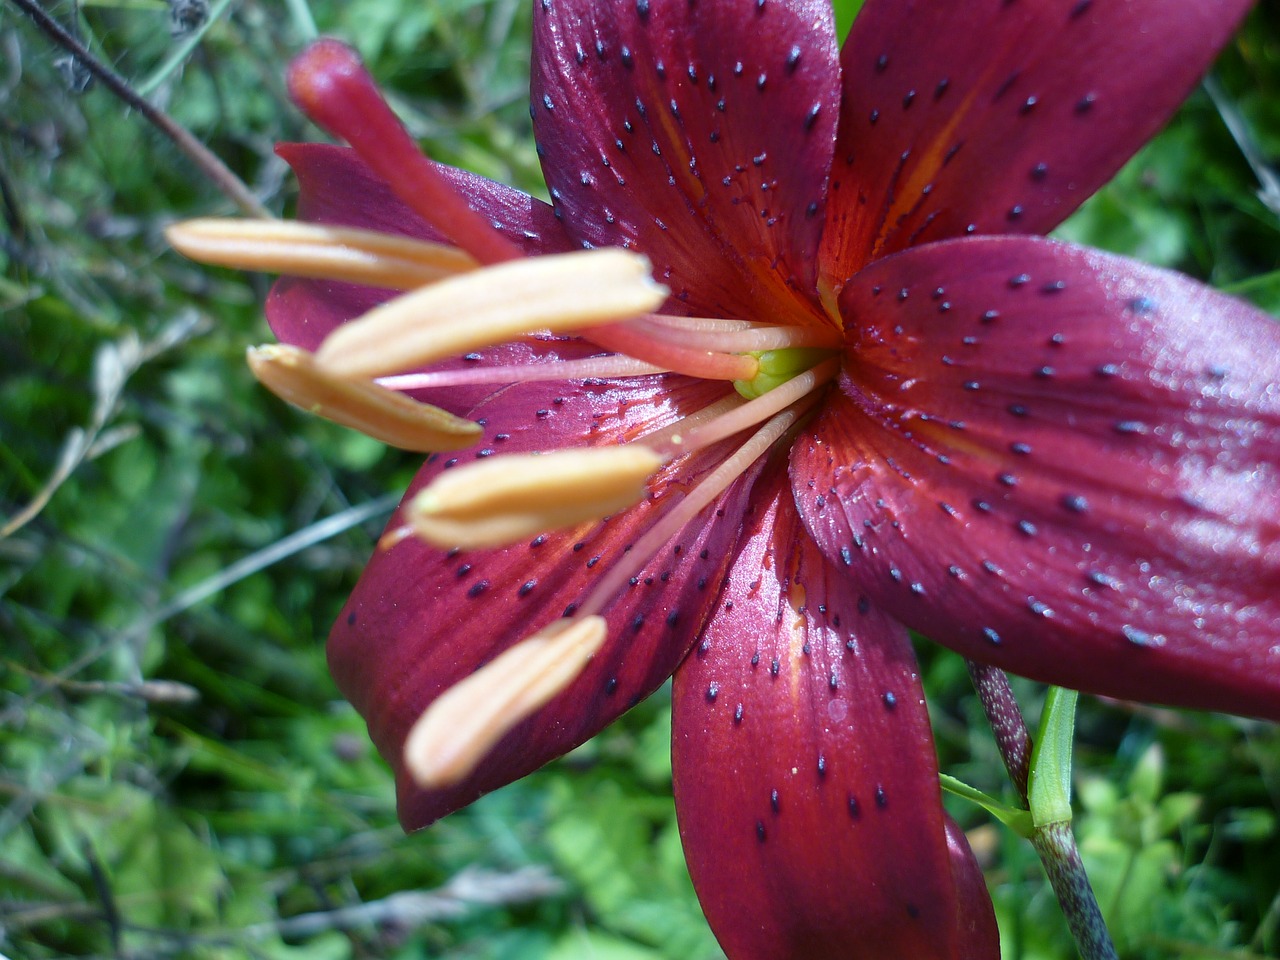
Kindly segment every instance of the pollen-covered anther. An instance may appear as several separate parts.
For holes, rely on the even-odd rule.
[[[308,412],[356,430],[389,445],[416,452],[450,451],[470,446],[480,439],[482,428],[477,424],[380,386],[373,382],[336,377],[317,366],[311,354],[297,347],[282,344],[249,348],[246,360],[255,377],[277,396]]]
[[[579,675],[606,640],[606,621],[599,615],[559,621],[523,640],[439,696],[416,721],[405,740],[403,759],[410,776],[424,789],[439,789],[453,785],[468,776],[502,737],[569,686]]]
[[[464,274],[402,296],[376,308],[360,318],[337,328],[319,347],[316,360],[333,374],[356,378],[372,378],[402,372],[463,353],[540,332],[569,333],[629,319],[652,311],[666,299],[669,290],[651,279],[648,259],[615,247],[510,261]]]
[[[476,259],[456,247],[361,229],[265,219],[259,220],[205,218],[176,223],[165,229],[166,237],[177,251],[194,260],[223,266],[303,277],[344,281],[395,290],[410,290],[476,268]]]
[[[445,472],[415,496],[405,510],[405,526],[415,536],[442,548],[484,548],[508,545],[545,532],[596,521],[635,505],[645,497],[649,478],[664,464],[662,456],[640,443],[615,447],[556,451],[543,454],[517,454],[477,462]]]

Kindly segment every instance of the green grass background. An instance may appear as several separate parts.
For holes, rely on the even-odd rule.
[[[233,212],[170,144],[76,68],[6,0],[0,3],[0,523],[47,496],[43,510],[0,542],[0,954],[9,957],[375,958],[417,956],[698,960],[718,956],[685,874],[670,798],[669,695],[663,691],[569,758],[407,839],[395,824],[390,777],[325,673],[321,641],[416,460],[297,413],[257,387],[242,363],[245,347],[268,338],[260,313],[267,280],[193,266],[167,250],[160,230],[175,218]],[[317,30],[351,39],[435,157],[540,192],[526,109],[529,17],[527,0],[213,0],[196,31],[174,37],[170,4],[153,0],[51,1],[47,6],[103,59],[212,147],[277,211],[289,211],[294,186],[270,150],[274,140],[316,137],[284,97],[282,67]],[[1280,737],[1272,724],[1084,699],[1079,723],[1076,827],[1123,958],[1259,958],[1280,952]],[[1177,268],[1280,312],[1280,25],[1274,0],[1266,0],[1215,68],[1212,93],[1199,89],[1171,126],[1060,232],[1065,236]],[[1033,853],[974,807],[955,806],[985,861],[1010,960],[1068,958],[1075,955]],[[1008,796],[1002,770],[958,657],[920,645],[944,769],[989,792]],[[1043,692],[1023,682],[1017,688],[1033,717]]]

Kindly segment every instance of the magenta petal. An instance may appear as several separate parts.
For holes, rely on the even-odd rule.
[[[904,629],[871,607],[806,537],[781,468],[757,484],[741,547],[702,640],[675,675],[673,757],[677,812],[690,870],[707,918],[730,959],[848,958],[998,958],[994,919],[980,872],[970,855],[951,855],[949,841],[964,854],[963,834],[949,837],[940,802],[934,747],[915,660]]]
[[[1180,276],[1114,256],[1034,238],[949,240],[879,260],[848,283],[840,302],[849,324],[847,377],[793,451],[792,478],[807,524],[827,552],[874,601],[910,626],[969,656],[1034,678],[1100,694],[1280,718],[1280,325],[1250,306]]]
[[[801,322],[821,316],[815,304],[808,311],[788,287],[811,292],[838,106],[838,57],[831,6],[818,0],[759,3],[601,3],[596,0],[545,0],[534,7],[534,55],[531,86],[534,127],[553,200],[569,232],[584,244],[633,246],[654,259],[655,273],[690,310],[760,320]]]
[[[584,598],[662,508],[702,471],[696,465],[657,487],[649,501],[600,525],[543,537],[505,549],[444,553],[410,539],[374,555],[331,634],[328,650],[331,670],[341,690],[367,720],[372,739],[397,772],[400,818],[407,828],[420,827],[531,771],[582,742],[664,682],[687,651],[707,613],[733,547],[750,479],[739,481],[656,555],[606,610],[610,639],[571,688],[506,736],[470,778],[454,788],[429,793],[414,786],[401,767],[401,749],[410,726],[438,694],[520,640],[561,617]],[[717,398],[723,387],[674,377],[652,377],[645,380],[585,386],[526,384],[496,396],[471,413],[486,424],[486,442],[475,457],[561,446],[616,442],[645,427],[658,426]],[[422,470],[410,493],[453,462],[437,456]]]
[[[839,282],[874,257],[920,243],[966,234],[1043,233],[1055,227],[1163,125],[1230,36],[1251,4],[1248,0],[1094,2],[1090,0],[985,0],[969,3],[917,3],[900,0],[868,0],[842,51],[844,95],[823,270]]]
[[[293,169],[300,183],[299,220],[348,226],[442,242],[444,234],[408,208],[349,149],[321,144],[279,144],[277,151]],[[390,297],[388,291],[329,281],[283,278],[273,288],[267,303],[267,318],[279,340],[313,350],[331,330]],[[517,190],[463,171],[441,166],[449,181],[502,233],[521,244],[528,254],[562,252],[572,248],[548,205]]]

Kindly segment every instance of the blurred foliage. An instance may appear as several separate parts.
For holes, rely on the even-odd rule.
[[[395,826],[390,776],[328,679],[320,642],[415,461],[290,410],[258,390],[241,361],[245,347],[267,336],[260,318],[264,280],[195,267],[168,253],[160,230],[173,218],[231,210],[165,140],[93,83],[7,2],[0,7],[0,518],[49,497],[30,522],[0,542],[0,949],[5,956],[290,957],[700,958],[717,956],[682,863],[670,794],[668,694],[658,695],[563,761],[408,839]],[[226,159],[275,210],[288,209],[292,189],[271,143],[313,135],[284,98],[281,66],[319,29],[354,40],[416,134],[442,159],[535,191],[541,190],[526,110],[529,12],[526,0],[173,0],[58,1],[48,8],[116,69]],[[1077,832],[1123,957],[1253,958],[1280,952],[1280,737],[1270,724],[1086,700],[1079,721]],[[1062,230],[1062,235],[1181,269],[1280,311],[1280,220],[1274,160],[1280,156],[1280,26],[1264,6],[1172,125]],[[1074,955],[1032,850],[968,807],[956,809],[988,867],[1009,959],[1056,960]],[[944,767],[989,793],[1008,796],[1001,766],[958,658],[921,647]],[[1033,706],[1041,692],[1023,682],[1018,693]],[[858,3],[837,4],[846,25]]]

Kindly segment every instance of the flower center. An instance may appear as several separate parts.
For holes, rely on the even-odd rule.
[[[784,384],[805,371],[814,367],[832,356],[832,350],[814,347],[790,347],[781,349],[761,351],[753,353],[760,367],[753,378],[733,381],[734,388],[740,395],[749,400],[754,399]]]
[[[288,401],[398,446],[424,451],[457,449],[480,441],[481,426],[405,396],[407,391],[547,380],[683,375],[724,384],[719,400],[621,444],[496,457],[457,467],[437,477],[402,508],[402,524],[383,535],[383,550],[412,535],[444,549],[483,549],[513,544],[545,532],[598,521],[639,504],[696,460],[701,479],[682,496],[661,497],[648,528],[610,565],[568,619],[545,625],[429,707],[408,738],[406,764],[424,786],[443,786],[465,777],[500,736],[574,681],[604,640],[604,614],[631,577],[746,470],[793,431],[840,369],[840,344],[834,328],[774,325],[741,319],[678,316],[656,312],[670,292],[652,279],[646,258],[617,248],[524,258],[509,239],[473,211],[399,125],[351,50],[324,40],[296,61],[289,75],[294,97],[312,118],[346,141],[399,198],[431,223],[449,223],[452,243],[439,244],[355,229],[269,221],[195,221],[169,229],[176,249],[208,262],[381,287],[402,292],[332,332],[313,355],[288,345],[251,351],[251,367],[261,382]],[[463,359],[475,350],[521,342],[525,362],[480,367]],[[602,353],[564,361],[556,351],[566,337],[596,345]],[[463,727],[449,719],[480,702],[503,704],[500,710],[475,711],[476,723]]]

